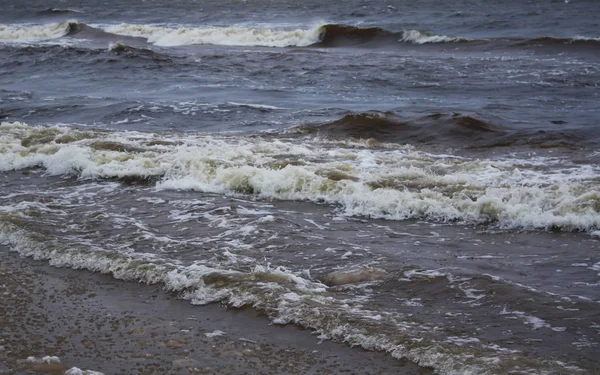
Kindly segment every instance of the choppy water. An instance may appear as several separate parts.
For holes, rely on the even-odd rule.
[[[295,323],[328,338],[406,358],[446,374],[594,373],[599,371],[600,299],[600,132],[598,111],[600,75],[600,3],[593,1],[509,1],[499,5],[491,1],[352,1],[339,5],[324,2],[258,1],[233,2],[149,1],[134,5],[117,2],[64,2],[50,9],[47,2],[3,1],[0,14],[0,239],[13,250],[63,266],[111,273],[118,278],[160,283],[196,304],[218,302],[261,309],[277,324]],[[331,271],[357,269],[372,276],[368,282],[331,286]]]

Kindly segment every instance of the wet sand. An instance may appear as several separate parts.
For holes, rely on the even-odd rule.
[[[322,342],[317,336],[293,326],[274,326],[252,309],[236,310],[214,304],[207,306],[193,306],[171,294],[164,292],[159,285],[147,285],[116,280],[109,276],[82,271],[54,268],[45,262],[22,258],[4,248],[0,248],[2,259],[0,265],[0,374],[26,374],[37,373],[60,374],[73,367],[98,371],[108,374],[351,374],[432,374],[430,370],[419,367],[414,364],[396,360],[383,353],[366,351],[327,341]],[[25,360],[32,356],[38,358],[53,356],[60,357],[60,363],[42,364]]]

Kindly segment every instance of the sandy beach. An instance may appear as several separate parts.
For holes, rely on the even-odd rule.
[[[171,294],[164,292],[159,285],[146,285],[116,280],[107,275],[51,267],[44,262],[20,257],[4,248],[0,265],[0,293],[2,300],[0,307],[0,374],[27,374],[36,373],[61,374],[73,367],[110,374],[336,374],[428,374],[432,372],[412,364],[396,360],[382,353],[370,352],[322,340],[306,331],[292,326],[275,326],[252,310],[236,310],[217,305],[193,306]],[[61,362],[39,363],[44,356],[57,356]]]

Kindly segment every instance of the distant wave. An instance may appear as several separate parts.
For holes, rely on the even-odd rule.
[[[149,43],[160,46],[175,46],[201,44],[226,45],[233,46],[260,46],[275,47],[308,46],[319,41],[320,27],[306,30],[299,29],[295,30],[281,30],[232,27],[223,28],[217,27],[197,28],[193,27],[187,28],[170,28],[158,26],[148,25],[120,24],[103,29],[107,32],[120,35],[146,38]]]
[[[378,27],[373,27],[361,28],[352,26],[333,24],[328,24],[319,27],[319,39],[316,43],[323,47],[329,47],[353,44],[362,44],[375,41],[382,42],[395,42],[398,40],[398,36],[394,33]]]
[[[174,46],[204,44],[238,46],[293,47],[339,47],[355,45],[366,45],[413,44],[417,45],[430,44],[442,44],[475,42],[479,45],[493,45],[540,46],[577,44],[600,45],[600,38],[585,37],[565,38],[546,37],[532,38],[502,38],[480,39],[457,36],[439,35],[419,30],[411,29],[395,32],[378,27],[362,27],[340,24],[330,24],[320,25],[310,28],[289,30],[266,28],[226,27],[181,27],[177,28],[151,25],[144,25],[124,23],[104,28],[104,32],[125,36],[145,38],[148,42],[160,46]]]
[[[349,114],[340,119],[322,124],[306,125],[296,128],[298,132],[306,134],[314,134],[334,139],[354,138],[359,139],[373,139],[380,142],[434,144],[445,144],[452,143],[458,145],[468,145],[479,144],[491,141],[509,132],[508,130],[481,118],[456,113],[452,114],[444,114],[438,113],[415,119],[402,119],[391,112],[373,112],[367,113]]]
[[[363,28],[345,25],[329,24],[320,27],[321,32],[319,45],[324,46],[339,46],[351,44],[378,43],[396,43],[401,42],[413,44],[447,43],[454,42],[464,42],[472,40],[465,38],[430,34],[417,30],[407,30],[399,32],[393,32],[377,27]]]
[[[15,43],[22,42],[37,42],[60,38],[68,34],[71,27],[71,22],[62,22],[58,23],[53,23],[42,25],[29,25],[25,24],[7,25],[0,25],[0,42],[11,42]]]
[[[40,25],[24,24],[0,25],[0,42],[11,43],[30,43],[51,41],[60,39],[64,37],[81,37],[92,40],[104,39],[109,41],[123,38],[122,36],[111,34],[99,28],[93,27],[75,20],[51,23]]]
[[[349,114],[337,120],[320,124],[304,125],[290,130],[295,133],[316,135],[334,139],[373,139],[379,142],[420,144],[431,145],[446,145],[461,148],[472,149],[497,147],[526,146],[537,148],[549,148],[560,147],[574,149],[581,147],[586,143],[586,136],[577,132],[562,131],[554,133],[546,131],[517,130],[503,124],[500,119],[486,118],[478,114],[442,113],[437,113],[417,118],[401,118],[393,112],[371,112],[365,113]]]
[[[600,46],[600,38],[584,37],[565,38],[545,37],[541,37],[537,38],[527,39],[522,39],[518,40],[517,45],[529,46],[542,45],[548,46],[557,45],[563,45],[572,44],[579,45]]]
[[[9,25],[4,26],[0,25],[0,41],[17,43],[22,42],[26,43],[47,41],[61,38],[67,36],[73,36],[82,33],[91,34],[90,37],[97,37],[106,33],[102,30],[94,28],[74,20],[38,25],[23,24]]]
[[[114,42],[126,37],[143,38],[145,42],[160,46],[201,45],[205,44],[231,46],[298,47],[313,47],[326,48],[359,45],[370,46],[412,44],[416,45],[433,44],[475,43],[477,45],[496,45],[512,48],[554,46],[600,46],[600,38],[588,37],[558,38],[549,36],[534,38],[504,38],[476,39],[459,36],[438,35],[412,29],[394,32],[378,27],[361,27],[339,24],[318,25],[311,28],[288,29],[233,27],[167,27],[155,25],[133,24],[124,23],[100,28],[72,20],[63,22],[40,25],[22,24],[0,25],[0,42],[11,43],[25,43],[38,42],[76,36],[91,40],[105,39]]]
[[[44,54],[47,58],[56,59],[73,59],[73,61],[82,61],[85,57],[86,65],[103,64],[109,61],[113,62],[116,57],[123,58],[129,60],[134,60],[164,64],[164,63],[171,64],[176,58],[167,54],[145,48],[132,47],[122,42],[113,43],[109,42],[107,47],[100,47],[96,48],[82,47],[75,45],[51,44],[28,44],[24,46],[16,44],[11,44],[1,49],[16,56],[27,56],[33,59]],[[2,112],[0,109],[0,118],[2,118]]]
[[[73,14],[80,14],[84,12],[72,9],[48,8],[38,12],[39,15],[52,15]]]
[[[65,36],[72,37],[83,38],[91,40],[101,40],[114,41],[117,39],[123,39],[123,37],[119,37],[100,28],[90,26],[84,23],[79,22],[75,21],[70,21],[68,25],[68,30]]]
[[[260,29],[233,27],[223,28],[218,27],[210,28],[172,28],[148,25],[121,24],[105,28],[106,32],[122,35],[145,38],[151,43],[161,46],[173,46],[199,44],[230,45],[235,46],[298,47],[314,46],[321,47],[331,47],[370,43],[395,43],[402,42],[415,44],[461,42],[471,40],[464,38],[429,34],[416,30],[409,30],[396,33],[377,27],[359,27],[337,24],[320,25],[309,29],[281,30],[271,29]]]

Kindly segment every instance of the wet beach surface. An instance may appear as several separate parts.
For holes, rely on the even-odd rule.
[[[228,310],[224,306],[214,305],[197,308],[171,294],[165,293],[160,286],[152,286],[118,281],[109,276],[52,267],[43,262],[24,259],[13,253],[4,253],[0,271],[2,338],[0,344],[1,374],[60,373],[73,367],[98,371],[108,374],[335,374],[343,373],[386,374],[392,373],[412,375],[433,373],[413,364],[396,360],[382,353],[368,352],[321,340],[308,332],[292,326],[269,326],[269,321],[250,310]],[[45,356],[58,356],[61,364],[41,365],[25,361],[30,356],[41,358]]]

